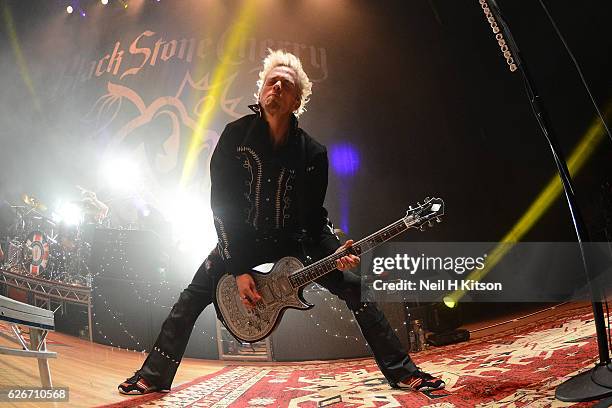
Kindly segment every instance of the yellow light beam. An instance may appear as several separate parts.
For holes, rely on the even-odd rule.
[[[230,32],[225,47],[224,51],[219,63],[213,73],[211,81],[211,87],[206,99],[199,113],[199,117],[195,128],[192,134],[190,143],[184,163],[180,184],[182,188],[188,183],[195,169],[201,146],[203,142],[203,132],[211,122],[216,110],[214,109],[220,98],[222,93],[222,87],[217,85],[222,83],[227,77],[230,70],[232,57],[236,54],[241,41],[247,34],[251,28],[255,15],[256,5],[257,1],[247,0],[243,0],[237,21]]]
[[[478,281],[485,277],[488,273],[521,238],[529,231],[560,195],[562,191],[562,184],[559,176],[555,175],[532,203],[528,209],[507,234],[501,240],[488,255],[484,267],[479,270],[473,270],[466,279]],[[600,120],[596,118],[572,152],[567,163],[569,172],[573,175],[577,174],[595,150],[604,137],[604,128]],[[444,298],[444,302],[450,307],[454,306],[465,294],[466,290],[456,290]],[[607,118],[612,111],[609,106],[604,117]]]
[[[3,2],[2,7],[3,20],[7,30],[13,52],[15,56],[20,72],[20,74],[27,88],[33,99],[35,107],[40,113],[41,111],[40,104],[36,95],[26,62],[21,50],[14,23],[10,9],[6,2]]]

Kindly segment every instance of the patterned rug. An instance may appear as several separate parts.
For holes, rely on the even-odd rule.
[[[394,390],[389,387],[372,359],[271,366],[228,366],[218,372],[176,387],[168,394],[152,394],[139,397],[126,397],[125,401],[104,407],[200,407],[275,408],[279,407],[312,408],[420,407],[441,408],[466,407],[544,407],[589,406],[585,404],[568,404],[554,400],[555,387],[568,378],[593,366],[597,355],[594,324],[589,309],[577,309],[553,317],[528,324],[514,330],[460,344],[431,349],[412,355],[422,369],[442,376],[448,385],[445,390],[423,393]]]

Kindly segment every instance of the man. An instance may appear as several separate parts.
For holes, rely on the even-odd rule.
[[[98,199],[96,193],[85,189],[79,186],[77,186],[81,193],[82,198],[79,203],[85,215],[85,223],[92,224],[101,224],[104,219],[108,216],[109,211],[109,207]]]
[[[213,301],[217,279],[224,273],[232,273],[236,278],[238,289],[246,307],[251,308],[261,299],[249,271],[255,266],[290,255],[302,257],[307,253],[315,260],[350,247],[351,239],[341,246],[327,218],[327,211],[323,206],[327,185],[328,163],[326,149],[297,126],[297,117],[304,111],[312,86],[297,57],[289,53],[271,50],[259,75],[257,99],[258,104],[250,107],[255,113],[227,125],[215,149],[211,162],[211,205],[219,241],[217,246],[198,270],[192,282],[181,294],[162,327],[161,333],[141,369],[119,386],[119,391],[126,394],[142,394],[155,391],[168,391],[180,362],[196,319],[205,307]],[[338,259],[338,269],[319,279],[318,283],[345,301],[349,309],[353,312],[382,372],[393,387],[403,387],[420,391],[444,388],[443,381],[419,370],[404,350],[386,319],[373,303],[362,303],[360,279],[347,270],[358,265],[360,259],[352,254]]]

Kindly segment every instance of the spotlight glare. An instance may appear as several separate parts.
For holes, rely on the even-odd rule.
[[[107,5],[108,4],[108,0],[101,0],[101,2],[103,5]]]
[[[53,219],[57,222],[63,222],[67,225],[76,225],[80,222],[82,215],[81,208],[74,203],[69,201],[60,202],[60,203],[56,211],[53,215]]]
[[[166,220],[171,223],[173,239],[178,245],[180,252],[188,252],[195,257],[202,257],[206,256],[207,248],[213,247],[217,240],[215,229],[212,220],[212,213],[208,205],[198,193],[183,191],[179,191],[169,196],[161,203],[160,209]]]
[[[449,296],[445,296],[443,299],[444,304],[449,308],[453,308],[458,304]]]
[[[73,12],[73,7],[69,5],[69,6],[66,7],[66,10],[68,14],[72,14]]]
[[[356,147],[349,143],[344,142],[332,146],[329,150],[330,163],[333,170],[340,176],[354,176],[357,172],[360,166],[360,154]]]
[[[109,186],[118,189],[123,190],[135,188],[140,181],[141,177],[139,169],[137,165],[127,158],[117,158],[107,163],[101,170]]]

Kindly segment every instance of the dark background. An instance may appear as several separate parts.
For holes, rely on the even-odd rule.
[[[439,196],[445,199],[447,215],[443,223],[424,233],[411,233],[401,239],[428,241],[500,241],[556,173],[550,150],[531,112],[519,73],[510,73],[477,0],[356,1],[334,2],[306,0],[302,1],[257,1],[256,15],[247,36],[260,44],[267,39],[299,43],[325,50],[327,74],[322,81],[322,72],[305,63],[305,69],[315,80],[313,96],[299,124],[328,147],[350,143],[359,157],[359,167],[352,177],[331,172],[326,203],[332,220],[346,229],[350,237],[359,238],[402,216],[407,207],[426,196]],[[0,40],[0,197],[14,204],[25,191],[51,203],[59,195],[76,194],[73,185],[79,184],[103,191],[96,173],[117,130],[134,116],[127,106],[104,132],[87,118],[97,99],[106,93],[108,80],[135,89],[147,103],[160,96],[173,95],[186,72],[211,72],[219,62],[214,51],[199,64],[176,61],[146,67],[138,74],[121,79],[107,75],[80,82],[73,64],[77,57],[91,62],[111,52],[117,40],[126,52],[121,70],[138,65],[140,57],[130,56],[126,50],[138,34],[148,29],[167,39],[210,38],[216,43],[234,20],[240,1],[132,1],[126,10],[116,1],[103,8],[98,1],[80,1],[88,16],[67,15],[64,2],[1,0],[3,18]],[[595,121],[595,113],[570,59],[538,2],[499,1],[542,97],[563,150],[568,154]],[[608,1],[570,1],[545,2],[575,55],[602,111],[610,108],[612,59]],[[610,179],[612,144],[606,135],[575,179],[578,200],[594,237],[603,240],[604,210],[601,185]],[[561,196],[522,239],[526,241],[571,241],[575,238],[566,204]],[[143,147],[151,163],[168,134],[169,119],[163,117],[129,134],[121,148],[131,152]],[[242,97],[235,111],[246,114],[254,89],[260,56],[232,66],[238,76],[230,93]],[[176,187],[181,168],[162,171],[153,165],[148,170],[157,187],[148,195],[153,206],[156,194]],[[193,186],[207,200],[207,155],[201,156]],[[218,110],[207,129],[219,133],[233,117]],[[186,284],[194,269],[177,267],[169,279]],[[182,127],[180,159],[190,132]],[[6,15],[11,15],[17,37],[11,37]],[[184,99],[190,108],[198,95]],[[16,48],[20,50],[24,64],[18,63]]]

